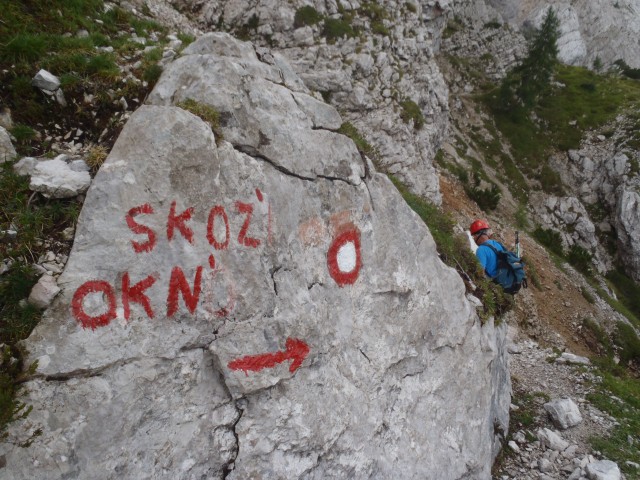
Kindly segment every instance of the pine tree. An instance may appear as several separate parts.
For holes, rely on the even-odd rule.
[[[521,64],[509,73],[501,85],[500,102],[503,107],[510,108],[515,104],[530,108],[534,106],[542,93],[548,88],[557,60],[558,51],[557,42],[560,34],[559,27],[559,21],[553,9],[549,6],[540,28],[536,30],[528,48],[528,54]]]

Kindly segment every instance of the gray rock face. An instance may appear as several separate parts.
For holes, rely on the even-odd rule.
[[[176,62],[191,70],[183,89],[228,114],[219,145],[206,122],[169,102],[170,85],[183,90],[176,78],[186,73],[169,67],[150,99],[163,105],[144,105],[133,114],[91,186],[79,220],[73,250],[58,283],[63,289],[26,343],[31,360],[39,359],[37,377],[26,384],[26,402],[35,408],[29,417],[11,427],[9,441],[0,447],[7,464],[2,473],[13,479],[90,478],[287,478],[398,478],[490,478],[496,424],[506,431],[510,386],[506,369],[505,326],[481,325],[458,274],[440,262],[431,235],[416,214],[409,209],[387,178],[364,163],[349,140],[322,127],[340,118],[331,108],[309,99],[282,59],[261,62],[250,46],[223,36],[208,36],[193,45],[191,53]],[[15,445],[39,427],[43,432],[28,450]],[[282,71],[280,82],[269,81]]]
[[[450,7],[449,2],[414,3],[412,9],[403,1],[392,0],[380,3],[379,7],[385,18],[377,27],[383,31],[374,32],[373,22],[364,12],[360,2],[349,2],[339,5],[344,12],[354,16],[353,25],[363,29],[363,38],[340,38],[329,41],[323,33],[323,23],[296,27],[294,23],[297,10],[311,4],[302,1],[280,2],[274,0],[202,2],[198,0],[179,0],[172,2],[180,11],[194,11],[198,22],[206,29],[216,29],[221,22],[233,30],[256,21],[258,25],[251,38],[284,54],[307,87],[343,112],[344,120],[351,122],[371,145],[380,152],[378,161],[391,173],[397,176],[413,191],[439,204],[441,200],[438,179],[433,161],[448,127],[448,90],[434,58]],[[425,120],[420,129],[411,120],[403,121],[403,102],[413,101]],[[336,18],[340,16],[337,2],[330,1],[314,2],[313,7],[323,16]]]
[[[619,187],[618,192],[618,202],[616,211],[619,251],[626,267],[636,281],[640,281],[640,180],[637,176],[633,181]]]

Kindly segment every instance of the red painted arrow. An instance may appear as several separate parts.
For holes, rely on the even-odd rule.
[[[234,360],[228,363],[228,367],[232,370],[243,370],[247,376],[249,371],[259,371],[265,368],[271,368],[287,360],[292,360],[289,369],[291,373],[295,372],[301,365],[311,349],[304,341],[297,339],[287,338],[286,343],[286,350],[277,352],[245,356]]]

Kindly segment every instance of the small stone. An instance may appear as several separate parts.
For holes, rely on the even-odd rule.
[[[56,76],[45,70],[41,69],[34,77],[32,80],[32,85],[38,88],[46,90],[53,92],[60,87],[60,80]]]
[[[519,447],[515,441],[512,440],[508,442],[508,446],[515,452],[518,453],[520,452],[520,448]]]
[[[28,299],[28,303],[40,309],[46,309],[51,303],[55,297],[60,292],[60,288],[57,285],[56,281],[52,276],[43,275],[38,282],[33,288]]]
[[[544,404],[544,408],[549,414],[554,424],[559,428],[563,429],[563,430],[578,424],[582,421],[582,417],[576,404],[570,398],[565,398],[561,399],[556,399]]]

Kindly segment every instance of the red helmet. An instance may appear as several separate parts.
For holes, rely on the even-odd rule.
[[[479,231],[489,229],[490,227],[488,223],[482,220],[475,220],[471,225],[469,230],[470,230],[471,235],[473,235]]]

